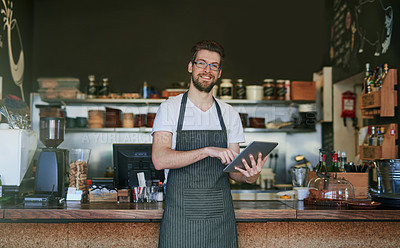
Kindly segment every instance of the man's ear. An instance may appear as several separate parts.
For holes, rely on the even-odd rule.
[[[191,73],[192,73],[193,63],[191,62],[189,62],[188,67],[188,72]]]
[[[222,74],[222,69],[220,69],[218,76],[218,78],[220,78]]]

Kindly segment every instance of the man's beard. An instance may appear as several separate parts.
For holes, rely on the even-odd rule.
[[[213,88],[217,81],[217,79],[211,75],[208,75],[214,79],[214,80],[210,85],[206,86],[200,83],[198,79],[199,79],[201,75],[198,75],[197,79],[192,75],[192,81],[194,85],[199,91],[209,93]]]

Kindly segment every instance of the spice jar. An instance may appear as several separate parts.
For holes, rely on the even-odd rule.
[[[229,79],[223,79],[221,80],[220,89],[220,99],[232,99],[233,97],[233,85],[231,81],[233,80]]]
[[[263,99],[266,100],[273,100],[275,98],[274,94],[275,88],[275,84],[273,79],[264,79],[263,82],[264,82],[263,87]]]
[[[237,99],[246,99],[246,89],[243,83],[243,79],[237,79],[235,86],[236,98]]]
[[[87,98],[92,99],[97,97],[97,86],[95,82],[95,77],[94,75],[90,75],[88,76],[89,80],[89,84],[87,90]]]
[[[285,92],[286,94],[285,85],[285,80],[277,80],[276,83],[276,100],[285,100]]]
[[[110,93],[110,88],[108,80],[108,78],[103,78],[103,81],[101,86],[100,86],[98,94],[99,98],[108,98]]]

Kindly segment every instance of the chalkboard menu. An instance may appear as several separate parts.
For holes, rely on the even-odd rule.
[[[339,71],[341,75],[337,80],[353,75],[365,69],[365,63],[369,63],[373,66],[386,63],[392,68],[400,66],[400,30],[398,18],[400,17],[399,13],[400,1],[396,0],[361,0],[357,1],[351,0],[333,0],[330,14],[331,18],[330,57],[332,65]]]

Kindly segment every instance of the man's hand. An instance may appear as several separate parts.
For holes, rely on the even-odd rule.
[[[258,155],[257,163],[252,155],[249,156],[251,164],[251,168],[248,164],[245,159],[242,159],[242,162],[246,170],[236,167],[234,168],[237,170],[244,176],[245,180],[245,182],[250,183],[254,183],[257,179],[262,169],[262,168],[266,161],[268,156],[267,156],[263,159],[262,160],[262,155],[260,152]]]
[[[238,155],[238,153],[232,149],[228,148],[211,147],[207,147],[207,152],[210,157],[215,157],[219,159],[225,165],[227,165],[232,162],[237,155]]]

